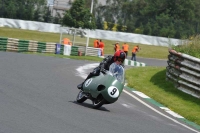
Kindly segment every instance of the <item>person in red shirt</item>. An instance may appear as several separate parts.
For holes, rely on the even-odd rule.
[[[101,48],[101,56],[104,56],[104,47],[105,45],[103,41],[101,39],[99,43],[99,48]]]

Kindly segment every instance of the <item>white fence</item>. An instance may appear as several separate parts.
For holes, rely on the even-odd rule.
[[[176,39],[170,38],[160,37],[143,35],[139,34],[130,33],[118,32],[102,30],[91,30],[89,33],[89,30],[83,30],[87,33],[88,33],[90,38],[96,38],[110,40],[120,41],[124,42],[128,42],[144,44],[148,45],[165,46],[167,47],[172,44],[176,46],[182,44],[183,42],[183,40]],[[61,27],[62,26],[58,24],[44,23],[42,22],[28,21],[13,19],[0,18],[0,27],[7,26],[7,27],[16,28],[26,29],[31,30],[35,30],[45,32],[49,32],[60,33]]]

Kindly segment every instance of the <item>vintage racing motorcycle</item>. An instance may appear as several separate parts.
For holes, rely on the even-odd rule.
[[[85,100],[90,99],[93,103],[93,108],[96,109],[100,108],[103,104],[109,104],[113,103],[117,101],[124,87],[124,74],[125,76],[124,68],[121,66],[117,65],[114,63],[110,66],[111,68],[109,71],[104,69],[104,70],[101,71],[99,76],[95,76],[89,79],[87,79],[83,85],[83,89],[78,93],[76,100],[79,103],[83,103]]]

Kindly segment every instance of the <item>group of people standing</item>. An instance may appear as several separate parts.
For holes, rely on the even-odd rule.
[[[104,46],[105,46],[104,42],[100,39],[101,40],[97,39],[95,40],[94,41],[94,48],[100,48],[101,50],[101,56],[104,56]]]
[[[139,52],[139,46],[137,45],[138,46],[134,46],[132,50],[132,55],[131,60],[137,61],[136,60],[136,53]],[[122,50],[125,52],[126,56],[127,59],[129,49],[129,45],[126,43],[125,42],[122,46]],[[118,42],[117,41],[114,45],[114,50],[115,52],[119,50],[120,50],[120,46]]]
[[[117,41],[114,45],[114,52],[118,52],[116,51],[121,50],[126,54],[126,58],[127,58],[129,49],[129,45],[126,43],[125,42],[122,46],[122,49],[120,49],[119,41],[118,43]],[[100,39],[96,39],[95,41],[94,39],[94,48],[100,48],[101,50],[101,56],[104,56],[104,46],[105,46],[104,42]],[[139,52],[139,46],[137,45],[138,46],[134,46],[132,50],[132,55],[131,60],[136,61],[136,53]]]

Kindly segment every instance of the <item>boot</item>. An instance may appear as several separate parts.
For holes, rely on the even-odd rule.
[[[93,76],[95,75],[92,73],[90,73],[84,81],[84,82],[83,82],[77,86],[77,88],[82,90],[83,89],[83,85],[86,80],[92,77]]]
[[[77,86],[77,88],[82,90],[83,88],[83,84],[84,82],[80,84]]]

